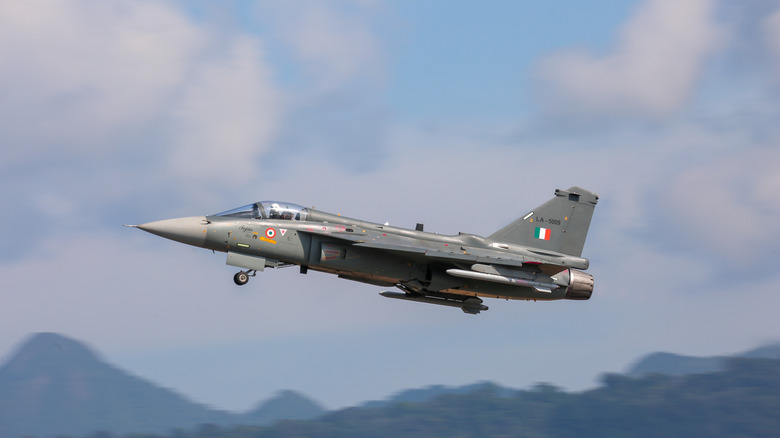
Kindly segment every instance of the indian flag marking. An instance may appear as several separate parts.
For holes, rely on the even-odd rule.
[[[546,240],[550,240],[551,234],[551,230],[546,228],[536,227],[534,237],[538,239]]]

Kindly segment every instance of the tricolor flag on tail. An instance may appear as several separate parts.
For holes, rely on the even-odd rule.
[[[534,237],[538,239],[546,240],[550,240],[551,234],[551,230],[546,228],[536,227],[535,229],[535,233]]]

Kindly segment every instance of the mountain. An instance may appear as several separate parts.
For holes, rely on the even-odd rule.
[[[402,391],[394,395],[387,399],[378,401],[370,401],[362,404],[362,407],[369,408],[383,408],[396,403],[420,403],[427,402],[439,397],[450,394],[468,394],[480,391],[494,392],[499,397],[512,397],[517,390],[502,387],[491,382],[480,382],[474,384],[458,387],[454,387],[439,385],[432,385],[427,387]]]
[[[743,353],[738,355],[738,357],[755,358],[761,358],[780,359],[780,343],[776,343],[754,349]]]
[[[780,360],[764,358],[780,358],[780,343],[741,353],[739,358],[702,358],[661,353],[645,356],[626,375],[606,374],[601,387],[581,393],[566,393],[546,383],[522,392],[485,382],[459,387],[433,386],[401,392],[387,400],[327,413],[317,403],[294,391],[284,391],[248,412],[239,414],[216,410],[191,401],[174,392],[130,375],[107,363],[82,343],[53,333],[39,333],[28,339],[0,369],[0,438],[71,436],[94,436],[97,431],[111,432],[115,436],[126,434],[139,438],[176,430],[175,436],[198,438],[217,436],[256,438],[264,436],[393,436],[401,431],[407,436],[658,436],[771,436],[780,429]]]
[[[530,390],[515,391],[511,397],[504,397],[493,391],[478,391],[462,394],[448,393],[422,403],[397,403],[379,408],[352,408],[331,412],[316,420],[280,422],[269,428],[234,428],[214,431],[209,437],[226,436],[233,438],[295,437],[323,438],[394,437],[519,437],[537,438],[612,437],[653,438],[658,436],[686,438],[777,437],[780,425],[780,360],[770,359],[737,358],[726,361],[724,370],[711,373],[686,375],[681,377],[656,374],[638,378],[615,374],[604,375],[600,387],[580,393],[566,393],[550,385],[538,385]],[[177,435],[177,438],[203,438],[203,434],[194,432]]]
[[[641,358],[625,373],[630,376],[637,377],[649,374],[659,374],[675,376],[713,372],[723,370],[730,357],[726,356],[698,357],[659,352],[650,354]],[[780,344],[771,344],[736,355],[733,357],[780,359]]]
[[[322,408],[299,394],[284,392],[249,413],[238,414],[212,409],[204,405],[191,401],[176,393],[129,374],[107,363],[86,346],[76,341],[54,333],[39,333],[30,337],[0,369],[0,438],[15,438],[21,436],[83,435],[97,431],[109,431],[113,433],[148,432],[166,432],[174,428],[183,429],[196,427],[201,424],[230,425],[234,424],[263,425],[282,419],[312,419],[322,413]]]
[[[101,430],[116,432],[142,432],[165,431],[177,427],[189,427],[205,422],[226,424],[230,418],[230,413],[214,410],[187,400],[178,394],[130,375],[106,363],[83,344],[53,333],[40,333],[31,337],[0,370],[0,422],[3,426],[2,438],[15,437],[24,434],[43,436],[58,434],[83,434]]]
[[[326,411],[322,406],[310,399],[297,392],[288,390],[279,392],[274,398],[260,404],[254,409],[240,416],[240,423],[250,425],[269,425],[281,419],[290,420],[309,420],[322,416]]]

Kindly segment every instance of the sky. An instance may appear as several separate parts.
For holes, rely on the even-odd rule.
[[[23,340],[35,332],[57,332],[87,343],[114,365],[216,408],[242,412],[283,389],[299,390],[332,409],[384,398],[403,389],[491,381],[517,389],[545,381],[574,392],[596,386],[602,373],[623,371],[641,356],[656,350],[703,356],[736,353],[780,339],[780,226],[780,1],[677,0],[509,1],[148,1],[0,1],[0,362],[8,359]],[[261,200],[282,200],[356,218],[448,234],[466,232],[487,236],[550,198],[555,190],[577,185],[600,194],[584,253],[597,285],[590,301],[527,302],[486,299],[490,310],[474,317],[451,308],[384,299],[378,293],[385,289],[295,268],[267,270],[239,289],[223,256],[121,226],[169,218],[210,214]]]

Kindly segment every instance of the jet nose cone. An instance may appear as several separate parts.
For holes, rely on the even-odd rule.
[[[208,222],[205,216],[198,216],[194,217],[190,217],[171,219],[152,222],[136,226],[136,227],[145,231],[168,239],[187,244],[196,246],[203,247],[205,243],[207,234],[207,226]]]

